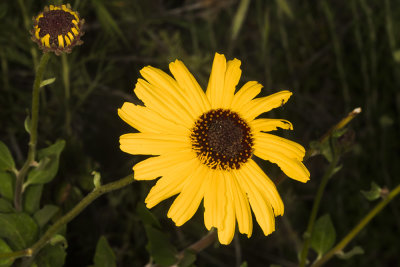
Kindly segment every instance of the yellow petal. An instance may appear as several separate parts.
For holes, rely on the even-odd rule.
[[[232,109],[237,111],[242,109],[244,105],[248,103],[249,102],[261,92],[262,85],[255,81],[250,81],[245,84],[242,87],[234,96],[232,101],[231,106]]]
[[[193,121],[195,119],[192,108],[193,104],[194,103],[190,103],[183,93],[184,92],[179,86],[175,80],[167,74],[161,70],[150,66],[148,66],[143,68],[140,72],[143,77],[153,86],[152,88],[155,93],[164,101],[169,101],[174,108],[180,110],[180,113],[187,113],[183,115],[190,117]]]
[[[219,176],[216,174],[220,173],[215,170],[210,170],[209,175],[205,182],[204,203],[204,222],[207,229],[209,230],[213,227],[219,227],[216,220],[217,215],[218,211],[217,207],[218,203],[218,193],[219,195],[218,184]]]
[[[144,103],[147,107],[156,112],[163,117],[176,123],[184,126],[189,129],[193,126],[194,120],[190,117],[188,113],[181,108],[183,107],[176,106],[176,103],[172,100],[164,96],[164,97],[157,93],[156,88],[152,85],[142,79],[138,79],[138,81],[134,90],[136,94]]]
[[[49,44],[50,36],[51,35],[47,34],[45,36],[41,38],[42,45],[46,46],[46,47],[50,48],[50,42]]]
[[[211,108],[210,103],[204,92],[196,80],[183,63],[183,62],[177,60],[169,64],[170,70],[180,87],[185,93],[190,103],[193,103],[193,111],[196,118]]]
[[[72,27],[71,30],[76,37],[77,35],[78,37],[79,33],[77,29],[77,27],[75,28],[76,27]]]
[[[285,156],[299,160],[302,160],[305,154],[305,150],[303,146],[290,140],[271,134],[258,132],[253,135],[254,141],[254,146],[256,150],[273,151],[284,154]]]
[[[225,80],[224,81],[224,86],[222,92],[223,96],[221,106],[221,108],[228,108],[231,106],[232,100],[233,99],[236,87],[240,79],[241,75],[241,71],[240,67],[241,63],[238,59],[234,59],[227,62],[226,71],[225,76],[220,78]]]
[[[264,198],[267,203],[270,203],[274,211],[275,216],[283,215],[284,211],[284,205],[275,185],[257,164],[253,160],[249,160],[249,161],[244,167],[247,173],[250,173],[252,178],[249,182],[251,186],[257,189]]]
[[[54,5],[49,5],[49,9],[52,10],[54,10]]]
[[[220,108],[223,102],[223,98],[225,97],[223,87],[224,89],[224,80],[226,69],[226,60],[225,56],[220,54],[216,53],[214,59],[209,80],[208,86],[206,92],[207,97],[211,104],[211,108]]]
[[[183,150],[191,148],[190,141],[187,137],[179,135],[156,134],[154,133],[131,133],[129,134],[125,134],[120,137],[120,147],[122,151],[132,154],[153,155],[160,155],[172,151],[176,151]]]
[[[227,188],[228,192],[232,192],[231,197],[232,199],[228,201],[233,203],[238,224],[238,228],[241,233],[245,234],[249,237],[251,236],[253,227],[252,222],[252,217],[250,208],[248,200],[246,195],[234,175],[230,175],[229,179],[226,179],[227,183]]]
[[[218,228],[218,238],[221,244],[228,245],[232,240],[234,236],[236,223],[235,220],[235,210],[232,193],[231,191],[227,190],[226,193],[226,202],[224,211],[224,215],[223,228]],[[225,181],[226,183],[229,178],[233,178],[229,176],[230,177],[225,177]],[[224,174],[228,174],[225,171]]]
[[[186,181],[194,169],[198,168],[200,162],[191,160],[193,161],[186,161],[185,163],[178,166],[173,170],[169,173],[162,177],[158,180],[155,186],[153,186],[145,200],[146,206],[150,209],[162,201],[172,196],[177,194],[182,191],[184,185],[185,185]]]
[[[38,27],[35,31],[35,36],[37,39],[38,41],[40,38],[39,33],[41,29],[39,28]]]
[[[252,179],[251,173],[242,168],[240,170],[234,171],[234,173],[240,185],[244,190],[247,193],[251,207],[255,215],[257,221],[263,231],[264,235],[268,235],[275,230],[275,217],[270,203],[266,202],[262,194],[253,186],[248,182]]]
[[[291,178],[297,180],[301,182],[306,182],[309,180],[310,174],[306,167],[305,167],[301,161],[294,158],[290,158],[282,153],[276,151],[261,149],[255,145],[254,155],[263,159],[277,164],[286,175]]]
[[[250,121],[252,120],[261,114],[267,112],[284,104],[285,104],[292,94],[290,91],[284,90],[268,96],[266,97],[258,98],[254,99],[242,107],[239,112],[243,115],[244,119]]]
[[[58,35],[58,41],[59,47],[65,48],[64,47],[64,39],[62,35]]]
[[[168,153],[163,154],[159,156],[149,158],[138,163],[133,167],[134,173],[134,178],[137,180],[152,180],[156,178],[167,174],[176,172],[176,168],[180,166],[184,166],[192,162],[192,160],[196,158],[196,154],[190,149],[179,151],[171,151]]]
[[[256,119],[252,121],[249,122],[250,125],[253,132],[262,132],[260,131],[267,132],[277,130],[279,126],[279,128],[290,130],[293,130],[293,126],[289,121],[281,119],[266,119],[262,118],[264,119]]]
[[[64,37],[67,45],[68,46],[72,45],[71,44],[71,42],[69,38],[67,37],[69,36],[66,36]]]
[[[171,206],[168,212],[167,216],[173,220],[177,226],[180,226],[190,219],[194,215],[197,210],[204,195],[205,181],[204,177],[206,177],[208,172],[209,172],[209,168],[199,163],[199,167],[194,169],[190,177],[186,181],[182,190]]]
[[[126,101],[118,111],[118,114],[124,121],[141,132],[163,133],[180,134],[185,135],[189,135],[189,129],[175,123],[163,117],[159,114],[143,106],[135,105]]]
[[[71,43],[74,39],[74,37],[72,33],[70,32],[68,32],[68,36],[71,41]]]

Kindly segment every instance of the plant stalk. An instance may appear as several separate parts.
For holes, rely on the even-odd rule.
[[[14,200],[14,205],[17,211],[21,211],[22,207],[22,189],[25,177],[30,167],[35,160],[36,152],[37,137],[37,133],[39,117],[39,98],[40,86],[45,69],[47,64],[50,57],[50,53],[43,53],[41,58],[37,69],[33,86],[32,97],[32,105],[30,127],[30,135],[29,148],[27,158],[23,166],[16,176],[16,180]]]
[[[321,266],[330,259],[338,252],[342,250],[374,217],[393,199],[400,193],[400,185],[399,185],[390,192],[388,196],[384,199],[369,212],[351,231],[333,248],[327,253],[314,263],[312,266],[315,267]]]
[[[310,245],[314,224],[316,219],[320,203],[326,186],[329,179],[334,173],[339,159],[338,155],[335,155],[334,158],[330,164],[328,169],[325,173],[322,179],[317,192],[313,205],[306,232],[305,231],[304,237],[304,241],[302,250],[300,256],[300,267],[304,267],[306,263],[308,252]]]

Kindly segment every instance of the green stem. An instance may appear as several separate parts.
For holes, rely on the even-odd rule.
[[[374,217],[395,197],[400,193],[400,185],[399,185],[390,192],[388,196],[384,199],[367,214],[349,233],[333,248],[311,266],[315,267],[320,266],[329,260],[333,256],[338,252],[342,250]]]
[[[30,167],[35,159],[37,139],[37,132],[39,117],[39,96],[40,86],[45,69],[45,68],[50,57],[50,53],[44,53],[41,58],[37,69],[35,78],[33,86],[32,99],[32,105],[30,129],[30,137],[28,155],[26,160],[23,166],[19,172],[16,178],[14,204],[17,211],[21,211],[22,193],[22,189],[25,177]]]
[[[319,186],[313,205],[306,232],[305,231],[304,238],[304,242],[302,250],[300,256],[300,267],[304,267],[306,263],[309,248],[311,240],[314,225],[319,207],[325,188],[330,177],[334,174],[336,166],[338,162],[338,156],[336,155],[330,164],[329,168],[328,169],[325,173]]]
[[[64,86],[65,94],[65,128],[67,135],[71,135],[70,121],[71,123],[71,117],[70,104],[69,106],[70,100],[70,71],[68,63],[67,56],[64,52],[61,56],[62,64],[62,74]]]
[[[133,175],[129,175],[119,180],[96,188],[79,202],[76,206],[65,215],[55,222],[45,233],[38,241],[29,248],[24,250],[10,253],[4,253],[0,254],[0,259],[8,258],[29,257],[34,255],[40,251],[48,242],[64,225],[68,223],[84,210],[86,207],[99,197],[104,194],[111,191],[119,189],[128,185],[134,181]]]

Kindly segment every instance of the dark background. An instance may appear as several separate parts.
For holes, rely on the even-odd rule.
[[[329,213],[335,227],[338,242],[377,203],[366,200],[359,190],[368,190],[372,181],[383,187],[393,188],[399,183],[400,39],[400,7],[395,0],[303,1],[278,0],[274,1],[252,0],[241,23],[235,24],[235,16],[246,1],[226,0],[197,0],[179,1],[77,0],[70,3],[86,21],[84,44],[65,57],[52,56],[44,78],[56,77],[56,82],[42,90],[39,129],[39,149],[63,137],[67,143],[61,158],[58,176],[45,187],[41,204],[54,203],[67,211],[92,189],[92,170],[100,171],[103,183],[116,180],[132,172],[131,167],[145,157],[127,155],[119,150],[119,135],[134,131],[117,116],[117,110],[126,101],[139,103],[132,91],[142,67],[149,65],[168,71],[168,63],[176,59],[182,60],[205,89],[215,52],[224,53],[229,60],[235,57],[241,60],[243,74],[239,85],[255,79],[264,85],[262,94],[266,95],[282,89],[290,89],[294,94],[286,105],[267,115],[290,120],[295,125],[292,133],[277,132],[308,147],[310,142],[317,139],[355,107],[361,107],[363,111],[348,127],[356,135],[350,151],[341,158],[342,169],[328,182],[318,215]],[[31,18],[53,1],[0,1],[0,124],[0,139],[8,145],[20,168],[25,158],[28,139],[23,124],[31,106],[31,90],[34,77],[34,65],[42,53],[30,39]],[[287,179],[277,187],[285,204],[285,215],[276,220],[276,232],[265,238],[257,224],[251,239],[238,234],[230,246],[212,245],[198,256],[196,266],[235,266],[246,260],[249,266],[268,266],[272,264],[296,266],[298,248],[305,230],[316,190],[328,164],[322,156],[316,156],[305,162],[311,173],[311,179],[306,185]],[[100,198],[68,225],[67,266],[85,266],[91,264],[97,241],[101,235],[106,236],[118,259],[118,266],[143,266],[150,260],[145,247],[147,241],[141,220],[136,212],[136,206],[143,201],[153,182],[136,182],[129,187]],[[348,245],[347,250],[360,245],[365,252],[346,261],[334,259],[327,266],[395,266],[399,264],[400,211],[399,200],[395,199]],[[206,234],[201,212],[179,229],[165,215],[172,200],[166,200],[152,210],[178,249],[183,249]],[[264,165],[268,175],[276,177],[281,173],[277,167]],[[64,92],[69,86],[71,95],[67,106]],[[310,258],[314,259],[316,253],[310,252]]]

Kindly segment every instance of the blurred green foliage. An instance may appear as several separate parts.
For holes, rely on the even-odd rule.
[[[150,65],[166,70],[169,62],[178,58],[185,63],[205,89],[214,52],[241,59],[243,73],[240,84],[250,80],[262,82],[264,95],[283,89],[290,89],[294,94],[289,104],[267,115],[288,119],[293,123],[295,131],[279,133],[306,146],[321,135],[355,107],[362,106],[363,112],[350,126],[356,140],[337,139],[353,149],[341,159],[342,169],[330,180],[322,201],[319,215],[328,213],[338,241],[376,204],[366,200],[360,190],[369,190],[371,181],[390,189],[399,183],[398,170],[400,104],[400,8],[395,0],[303,1],[277,0],[194,0],[180,1],[76,0],[69,3],[86,20],[82,46],[75,48],[71,54],[61,57],[51,56],[44,78],[54,82],[42,86],[38,149],[51,148],[61,138],[65,140],[65,148],[49,153],[42,150],[41,164],[59,165],[57,175],[51,168],[49,176],[32,178],[39,183],[27,187],[24,194],[24,213],[15,215],[9,202],[13,197],[12,182],[7,171],[23,164],[27,150],[28,135],[23,125],[29,112],[34,74],[41,52],[30,39],[31,18],[49,4],[61,4],[61,1],[0,1],[0,137],[7,149],[0,143],[0,153],[13,156],[0,161],[0,222],[9,222],[10,231],[0,227],[0,252],[26,248],[56,219],[69,210],[94,187],[92,171],[101,172],[102,184],[130,174],[132,165],[145,158],[125,154],[119,150],[118,137],[123,133],[134,131],[118,118],[117,110],[125,101],[140,103],[132,91],[142,66]],[[125,189],[106,195],[91,205],[62,231],[68,242],[68,248],[58,244],[46,246],[37,257],[37,266],[62,266],[65,258],[65,266],[100,266],[104,255],[118,266],[143,266],[149,261],[147,232],[164,231],[175,249],[181,250],[206,234],[201,209],[190,222],[178,228],[165,216],[171,200],[158,205],[151,211],[161,224],[156,227],[150,225],[136,210],[138,203],[142,203],[152,184],[137,182]],[[311,180],[306,185],[287,180],[277,187],[285,203],[286,213],[276,221],[276,232],[265,238],[257,225],[251,240],[238,234],[230,246],[215,245],[197,255],[196,266],[241,266],[267,266],[271,264],[295,266],[315,193],[328,162],[322,156],[312,158],[306,163],[311,173]],[[348,249],[357,248],[348,261],[333,258],[329,266],[396,266],[400,261],[398,253],[400,224],[399,200],[393,202],[352,241]],[[280,171],[277,167],[263,163],[269,177],[278,178]],[[0,266],[10,266],[10,262],[0,260]],[[310,257],[315,258],[318,253],[310,251]],[[14,238],[25,231],[30,234]],[[57,159],[46,162],[47,158]]]

